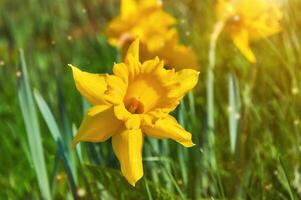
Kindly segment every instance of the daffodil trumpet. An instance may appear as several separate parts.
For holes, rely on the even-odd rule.
[[[139,41],[135,40],[129,47],[124,62],[113,65],[113,74],[93,74],[82,71],[71,65],[76,86],[78,90],[93,106],[88,110],[78,131],[73,140],[72,145],[74,147],[80,142],[103,142],[112,137],[112,143],[114,152],[120,163],[122,173],[130,184],[134,186],[139,179],[143,176],[142,151],[144,136],[148,136],[163,139],[172,139],[186,147],[192,147],[193,145],[191,134],[178,124],[177,120],[168,114],[177,107],[184,95],[194,88],[197,83],[199,72],[192,69],[185,69],[178,71],[171,69],[164,69],[164,63],[158,58],[151,59],[141,63],[139,59]]]

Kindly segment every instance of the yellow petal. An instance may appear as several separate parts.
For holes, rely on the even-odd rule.
[[[155,138],[164,139],[172,139],[186,147],[191,147],[195,145],[192,142],[192,135],[181,127],[178,123],[175,118],[171,116],[167,116],[166,118],[159,119],[151,122],[149,121],[144,121],[144,124],[142,125],[142,129],[147,135]]]
[[[270,5],[269,5],[267,10],[260,15],[256,20],[252,20],[249,22],[250,30],[250,38],[254,40],[267,37],[276,33],[280,32],[281,30],[280,20],[282,19],[283,15],[281,11],[277,5],[272,4]]]
[[[246,18],[255,18],[259,16],[261,14],[266,11],[267,6],[273,2],[269,2],[266,0],[240,0],[242,1],[238,1],[238,2],[236,5],[237,12],[241,13],[242,16]]]
[[[131,15],[129,14],[135,13],[135,12],[137,8],[137,4],[136,0],[121,0],[121,15],[124,16]]]
[[[139,39],[136,39],[129,47],[127,51],[127,53],[125,59],[125,63],[127,66],[128,72],[128,76],[129,80],[133,80],[137,74],[138,75],[140,72],[141,64],[139,60]]]
[[[114,107],[114,112],[116,117],[120,120],[124,121],[128,120],[131,116],[131,113],[126,109],[124,104],[120,104],[115,106]]]
[[[115,117],[114,112],[112,107],[107,105],[102,105],[100,106],[95,106],[90,109],[89,110],[85,116],[83,121],[75,137],[72,142],[72,146],[75,147],[77,143],[84,141],[89,142],[102,142],[106,140],[118,132],[118,130],[122,127],[123,123]]]
[[[136,39],[129,47],[127,51],[126,59],[126,60],[129,58],[127,58],[129,55],[133,56],[134,59],[138,61],[139,61],[139,39]]]
[[[250,48],[249,41],[249,34],[247,30],[246,29],[242,29],[232,34],[232,38],[234,43],[236,46],[242,53],[250,62],[254,63],[256,62],[256,58],[254,54]]]
[[[125,125],[127,129],[138,129],[140,127],[141,119],[140,115],[134,114],[132,114],[126,109],[124,104],[123,103],[115,106],[114,107],[114,112],[116,117],[120,120],[124,121]]]
[[[149,7],[154,6],[160,6],[161,4],[161,0],[140,0],[141,4]]]
[[[114,64],[113,68],[113,72],[115,76],[117,76],[126,84],[128,84],[128,71],[127,67],[124,63],[120,63],[118,64]]]
[[[170,52],[166,51],[169,54],[165,56],[167,57],[166,61],[166,66],[169,68],[174,68],[178,71],[182,69],[198,69],[198,64],[197,57],[194,51],[189,47],[182,45],[175,45],[174,47]]]
[[[105,93],[105,100],[110,103],[114,104],[118,104],[122,102],[127,89],[127,85],[122,81],[122,79],[117,76],[113,75],[107,75],[106,78],[107,85],[108,89]]]
[[[122,173],[130,184],[134,186],[137,181],[143,176],[142,151],[143,143],[143,135],[140,129],[136,129],[132,130],[124,130],[117,134],[112,137],[112,139],[113,149],[120,163]]]
[[[197,69],[198,67],[198,62],[197,57],[195,53],[190,47],[179,44],[179,36],[177,30],[174,28],[172,28],[162,35],[160,37],[165,39],[164,44],[164,45],[160,47],[160,51],[157,53],[159,57],[163,59],[166,67],[169,68],[175,68],[177,72],[178,71],[182,69]]]
[[[160,61],[158,57],[155,57],[155,59],[145,61],[141,66],[141,73],[143,73],[147,74],[155,72],[157,70],[163,69],[164,65],[165,64],[161,61]]]
[[[83,96],[93,105],[107,104],[104,98],[105,97],[104,93],[107,89],[107,85],[105,79],[105,75],[95,74],[84,72],[75,67],[71,65],[69,65],[72,69],[75,83],[78,90],[81,94]]]
[[[195,87],[198,81],[199,73],[198,71],[190,69],[184,69],[177,72],[176,73],[173,79],[170,83],[171,84],[170,86],[172,87],[168,94],[168,97],[171,98],[182,98],[184,95]]]
[[[126,16],[132,15],[140,11],[153,7],[160,6],[159,2],[156,0],[121,0],[121,15],[124,17],[128,17]]]
[[[125,125],[128,130],[129,129],[139,129],[140,127],[141,120],[140,115],[134,114],[125,122]]]
[[[226,0],[218,0],[216,7],[216,13],[218,20],[222,20],[221,21],[229,19],[229,17],[233,16],[237,12],[236,9],[235,4],[230,2]]]
[[[119,17],[116,17],[111,21],[106,30],[106,36],[107,34],[109,38],[108,39],[110,44],[117,47],[123,47],[123,45],[128,43],[128,40],[132,40],[132,36],[129,31],[129,25],[128,27],[126,22]]]

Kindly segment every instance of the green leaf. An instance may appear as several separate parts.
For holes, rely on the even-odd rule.
[[[75,162],[70,163],[70,158],[72,155],[73,154],[69,154],[69,159],[68,159],[63,146],[62,142],[63,140],[57,124],[52,113],[47,104],[43,98],[39,93],[36,89],[34,92],[34,94],[35,98],[41,113],[49,129],[54,140],[60,144],[61,146],[61,154],[63,154],[64,158],[65,166],[69,166],[65,168],[68,173],[72,178],[72,182],[73,180],[73,179],[77,181],[76,166]],[[72,145],[68,144],[69,147]],[[71,169],[72,167],[72,171]]]
[[[229,77],[229,116],[228,121],[229,125],[230,141],[230,145],[231,153],[234,154],[236,147],[237,137],[238,129],[240,106],[240,102],[239,95],[238,91],[239,91],[237,86],[235,76],[232,74],[230,74]]]
[[[37,103],[39,109],[47,125],[54,140],[56,141],[59,139],[61,139],[62,140],[60,132],[56,122],[47,104],[43,98],[36,89],[35,91],[34,89],[34,96]]]
[[[19,102],[21,110],[25,124],[26,132],[29,144],[31,155],[35,171],[37,176],[39,186],[43,199],[51,200],[51,196],[46,166],[45,161],[39,124],[35,106],[31,89],[29,84],[26,65],[23,52],[24,51],[20,50],[20,64],[19,69],[20,75],[18,81],[18,92]]]
[[[278,156],[278,160],[279,162],[278,166],[279,172],[278,178],[280,182],[287,191],[291,200],[295,200],[296,198],[289,180],[288,172],[285,166],[283,161],[280,156]]]

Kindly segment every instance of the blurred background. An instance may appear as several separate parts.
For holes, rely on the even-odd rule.
[[[104,31],[111,19],[119,14],[119,1],[93,0],[0,0],[0,199],[301,199],[301,145],[300,141],[301,119],[300,83],[301,49],[301,20],[300,16],[301,4],[299,0],[281,0],[284,16],[282,22],[283,32],[255,42],[251,45],[258,59],[257,64],[250,64],[240,53],[226,34],[222,34],[217,44],[215,76],[215,147],[210,154],[204,149],[206,145],[206,75],[208,63],[208,52],[210,37],[215,21],[214,7],[215,1],[209,0],[163,0],[164,9],[178,19],[177,25],[182,43],[191,46],[197,54],[201,72],[198,87],[186,97],[178,108],[173,114],[186,129],[192,132],[196,147],[185,149],[172,141],[147,139],[144,146],[144,177],[133,189],[120,174],[119,165],[112,151],[110,141],[99,144],[84,143],[76,151],[69,148],[75,130],[80,124],[83,114],[90,106],[81,97],[75,88],[71,72],[67,65],[71,63],[86,71],[99,73],[110,72],[112,66],[119,58],[119,51],[108,44]],[[210,167],[211,158],[217,163],[215,168]]]

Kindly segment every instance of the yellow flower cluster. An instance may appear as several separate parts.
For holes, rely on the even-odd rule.
[[[258,40],[258,39],[267,37],[280,31],[281,31],[280,21],[282,17],[282,13],[279,7],[276,3],[271,0],[219,0],[216,9],[217,17],[219,21],[223,21],[225,24],[225,31],[228,32],[234,43],[237,47],[244,55],[250,62],[256,62],[256,58],[254,54],[250,48],[250,41]]]
[[[139,42],[137,39],[129,48],[125,58],[124,63],[115,64],[113,68],[113,75],[103,74],[92,74],[80,71],[78,68],[72,66],[74,79],[78,90],[93,106],[87,113],[73,141],[73,146],[82,141],[97,142],[102,142],[112,137],[113,150],[120,162],[122,172],[130,184],[134,185],[143,176],[142,153],[143,138],[145,134],[151,137],[160,138],[170,138],[187,147],[193,146],[190,133],[184,130],[169,113],[175,109],[184,95],[196,85],[198,80],[198,72],[192,69],[184,69],[177,72],[173,69],[165,69],[162,62],[157,58],[146,61],[142,63],[139,60]]]
[[[140,51],[140,57],[141,61],[149,60],[157,56],[164,61],[166,67],[178,70],[186,68],[194,69],[198,68],[197,58],[196,55],[192,49],[179,43],[179,38],[177,30],[171,26],[176,25],[176,19],[174,18],[163,10],[161,2],[156,0],[121,0],[121,4],[120,15],[113,19],[109,25],[106,32],[109,38],[110,43],[113,45],[121,48],[124,55],[129,45],[136,39],[134,38],[139,38],[141,42]]]

